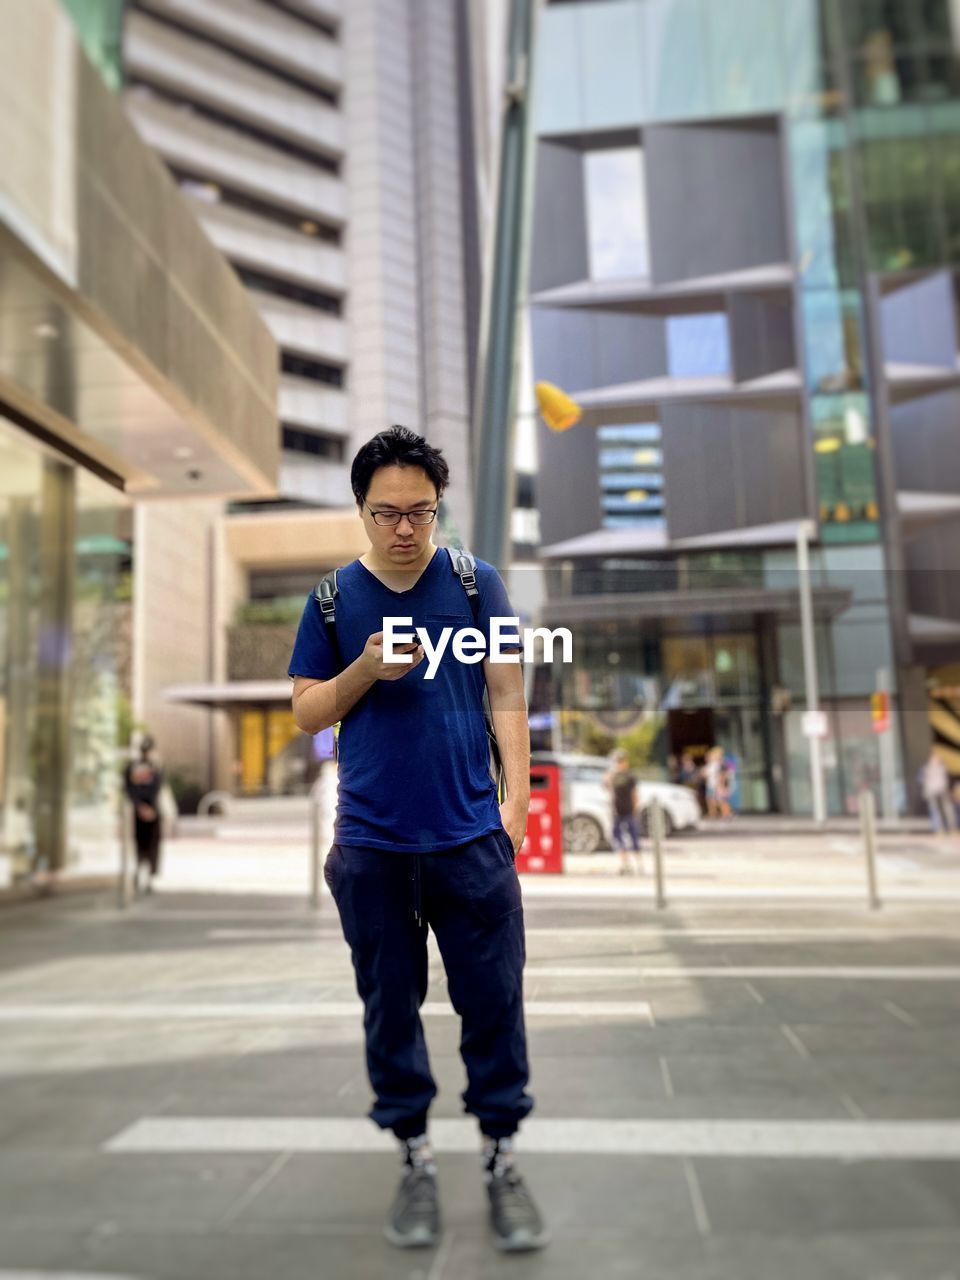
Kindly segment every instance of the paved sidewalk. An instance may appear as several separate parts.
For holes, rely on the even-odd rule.
[[[349,962],[329,900],[316,912],[276,891],[248,896],[166,890],[118,913],[109,896],[8,907],[0,916],[0,1279],[26,1271],[187,1280],[351,1280],[355,1277],[462,1280],[520,1274],[552,1280],[637,1276],[680,1280],[941,1280],[960,1274],[960,908],[902,903],[877,914],[850,903],[788,904],[682,903],[660,912],[628,893],[583,901],[539,893],[525,886],[528,930],[527,1011],[537,1110],[521,1141],[522,1165],[552,1221],[555,1242],[541,1255],[504,1260],[488,1242],[472,1125],[461,1117],[457,1027],[434,956],[425,1025],[441,1093],[434,1110],[446,1228],[442,1248],[412,1257],[391,1251],[379,1232],[397,1173],[395,1158],[367,1120],[360,1019]]]
[[[663,844],[667,901],[805,898],[811,900],[861,902],[867,899],[867,877],[863,846],[856,831],[829,833],[800,830],[787,833],[760,831],[745,822],[673,836]],[[308,894],[310,882],[310,831],[295,822],[265,831],[258,825],[225,824],[215,833],[184,835],[164,842],[162,883],[167,890],[243,893]],[[881,898],[889,905],[908,900],[960,904],[960,836],[936,836],[899,831],[879,834],[877,867]],[[617,854],[565,855],[563,877],[528,877],[529,893],[588,899],[601,895],[652,900],[654,893],[650,844],[645,842],[642,876],[619,877]],[[117,874],[116,855],[108,855],[99,865],[85,864],[84,873]]]

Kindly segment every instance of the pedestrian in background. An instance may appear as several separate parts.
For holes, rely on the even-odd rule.
[[[727,757],[723,756],[720,762],[720,767],[716,774],[715,785],[715,803],[718,817],[724,819],[732,818],[732,799],[735,783],[735,778],[732,764]]]
[[[932,829],[935,833],[942,830],[948,832],[955,830],[955,812],[950,790],[950,776],[946,765],[934,746],[931,748],[928,758],[920,772],[920,783],[923,797],[927,804]]]
[[[612,839],[614,847],[620,852],[620,875],[628,875],[633,869],[638,873],[642,871],[639,819],[639,784],[637,776],[630,770],[629,754],[620,748],[613,755],[613,767],[605,778],[605,784],[611,795],[613,814]]]
[[[722,747],[714,746],[707,752],[703,772],[707,812],[707,816],[713,818],[722,816],[722,807],[720,801],[721,777],[723,769],[724,752]]]
[[[124,788],[134,810],[134,830],[137,858],[134,881],[135,890],[139,892],[143,888],[148,893],[153,892],[153,881],[159,872],[162,828],[160,809],[160,794],[165,782],[163,772],[153,757],[156,742],[147,735],[140,742],[140,760],[129,762],[124,775]],[[145,884],[141,884],[141,869],[145,869]]]

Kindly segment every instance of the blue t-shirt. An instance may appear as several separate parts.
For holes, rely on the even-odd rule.
[[[485,682],[482,661],[468,666],[454,657],[452,634],[433,679],[427,680],[428,658],[395,682],[378,680],[343,719],[339,735],[339,799],[335,839],[338,844],[412,853],[446,850],[502,827],[483,714]],[[359,658],[370,635],[383,630],[384,617],[411,617],[412,625],[394,628],[403,632],[424,626],[434,647],[442,629],[476,627],[471,604],[445,550],[439,547],[413,587],[401,593],[390,589],[356,559],[337,573],[336,630],[344,668]],[[289,668],[289,675],[327,680],[340,671],[317,600],[310,594],[302,616]],[[490,564],[477,560],[480,626],[489,643],[489,618],[515,616],[499,574]],[[516,629],[500,624],[505,638]],[[521,647],[503,642],[503,652]]]

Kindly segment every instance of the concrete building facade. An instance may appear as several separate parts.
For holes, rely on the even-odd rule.
[[[471,55],[468,4],[428,0],[138,0],[125,6],[122,40],[125,106],[142,137],[166,162],[206,233],[234,268],[279,347],[280,470],[277,491],[268,500],[200,511],[186,524],[175,510],[147,512],[140,530],[143,562],[173,584],[192,547],[200,582],[189,656],[178,647],[182,621],[160,601],[141,612],[143,671],[140,702],[144,717],[169,739],[185,771],[203,787],[238,787],[245,792],[297,789],[312,777],[314,749],[292,723],[283,652],[308,591],[325,570],[354,557],[366,546],[349,487],[349,460],[362,441],[394,422],[412,425],[446,452],[454,478],[445,503],[445,529],[468,536],[471,522],[470,426],[472,366],[479,306],[479,246],[472,158]]]

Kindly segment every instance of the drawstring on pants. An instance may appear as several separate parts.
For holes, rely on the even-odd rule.
[[[415,855],[413,873],[413,913],[416,924],[421,927],[423,926],[422,893],[421,870],[421,860],[419,855]]]

